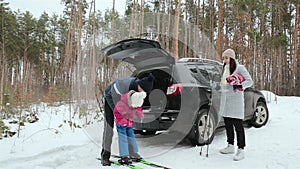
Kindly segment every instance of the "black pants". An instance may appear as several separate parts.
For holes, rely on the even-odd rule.
[[[113,110],[110,107],[108,103],[105,98],[104,109],[104,125],[103,134],[102,145],[101,158],[104,159],[109,159],[111,155],[111,147],[113,134],[114,120]]]
[[[224,117],[225,126],[226,130],[227,140],[228,144],[230,144],[234,145],[234,127],[236,132],[237,138],[237,142],[238,148],[239,148],[243,149],[245,146],[245,133],[243,125],[243,120],[241,119],[230,118]]]

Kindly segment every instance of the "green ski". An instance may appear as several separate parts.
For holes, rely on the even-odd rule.
[[[154,162],[147,161],[143,159],[140,160],[132,159],[133,162],[137,162],[147,165],[158,168],[168,169],[172,169],[169,167],[163,166],[158,164],[152,163]],[[121,156],[116,155],[112,155],[112,157],[119,158],[121,158]]]
[[[141,167],[134,165],[131,164],[129,165],[122,164],[116,160],[110,160],[111,163],[115,165],[129,167],[127,168],[136,169],[143,169]],[[98,158],[96,159],[101,161],[101,158]]]

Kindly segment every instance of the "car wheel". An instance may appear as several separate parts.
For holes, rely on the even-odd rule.
[[[261,127],[267,123],[269,117],[269,113],[265,102],[260,101],[258,102],[257,102],[255,111],[252,119],[251,119],[249,124],[252,126],[256,128],[260,128]]]
[[[208,109],[201,109],[198,114],[197,121],[196,119],[194,131],[195,132],[194,137],[191,141],[196,145],[200,145],[210,144],[212,141],[214,137],[214,130],[216,126],[216,124],[214,116],[211,113],[210,114]]]

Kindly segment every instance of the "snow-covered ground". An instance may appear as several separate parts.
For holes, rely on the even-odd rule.
[[[205,157],[207,145],[203,147],[203,156],[198,155],[201,147],[192,147],[186,144],[181,144],[174,147],[169,145],[154,145],[144,141],[148,139],[137,137],[141,155],[148,160],[160,164],[176,169],[208,168],[219,169],[240,169],[244,168],[249,169],[293,169],[300,168],[300,97],[285,97],[279,96],[275,97],[272,93],[264,91],[263,92],[269,101],[268,106],[270,114],[269,122],[263,128],[246,128],[246,138],[245,159],[237,162],[232,159],[234,155],[221,155],[218,150],[226,145],[225,131],[222,128],[218,130],[212,144],[209,145],[209,158]],[[62,106],[38,108],[40,121],[31,124],[27,124],[23,127],[19,139],[16,135],[11,138],[6,138],[0,141],[0,169],[88,169],[111,168],[127,168],[118,166],[102,167],[100,163],[96,158],[99,154],[102,132],[101,125],[92,125],[85,129],[76,128],[72,129],[62,120],[68,120],[70,108],[67,104]],[[118,154],[117,137],[115,132],[112,149],[113,154]],[[150,167],[140,164],[144,168],[150,168]]]

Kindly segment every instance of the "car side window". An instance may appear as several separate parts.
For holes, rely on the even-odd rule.
[[[200,84],[205,86],[209,86],[209,84],[210,80],[209,75],[207,71],[200,68],[196,66],[194,67],[195,66],[191,67],[190,66],[190,70],[192,74],[192,75],[197,81]]]

